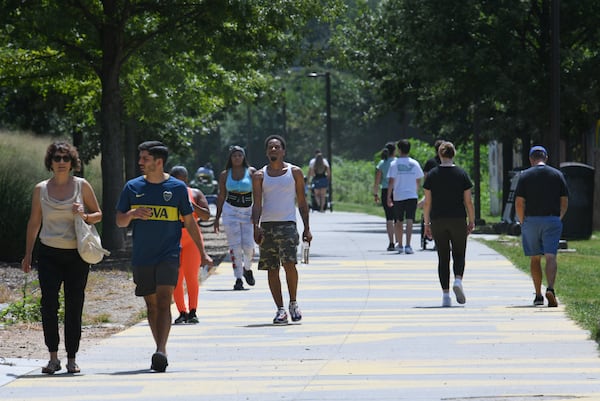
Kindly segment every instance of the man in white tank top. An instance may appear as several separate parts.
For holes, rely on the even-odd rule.
[[[270,290],[277,309],[273,324],[283,325],[288,323],[288,316],[284,306],[281,284],[279,273],[280,265],[284,266],[289,295],[289,311],[292,322],[300,321],[302,317],[296,298],[298,282],[297,259],[297,249],[299,238],[296,223],[296,203],[303,222],[303,229],[302,240],[310,243],[312,239],[309,226],[309,213],[304,191],[305,187],[303,172],[300,168],[284,161],[285,153],[285,140],[277,135],[271,135],[265,140],[266,154],[270,163],[253,174],[253,191],[254,201],[252,211],[252,219],[254,227],[254,239],[260,246],[259,270],[267,270]]]

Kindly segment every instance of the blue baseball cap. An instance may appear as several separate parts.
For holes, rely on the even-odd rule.
[[[547,157],[548,153],[547,150],[542,146],[537,145],[539,146],[534,146],[530,149],[529,156],[532,156],[534,152],[541,152],[545,154]]]

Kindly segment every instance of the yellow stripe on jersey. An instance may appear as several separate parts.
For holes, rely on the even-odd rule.
[[[143,208],[149,208],[152,212],[152,216],[147,220],[170,221],[179,221],[179,211],[177,207],[170,206],[152,205],[132,205],[132,209]]]

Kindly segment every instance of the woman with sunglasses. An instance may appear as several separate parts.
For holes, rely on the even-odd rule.
[[[94,224],[101,221],[102,213],[92,186],[85,179],[73,176],[71,172],[77,168],[79,160],[76,148],[65,142],[53,142],[47,149],[44,162],[47,170],[52,172],[52,177],[37,184],[33,191],[31,212],[27,227],[25,253],[22,263],[22,270],[27,273],[31,271],[33,250],[39,233],[40,243],[37,256],[38,274],[41,291],[41,309],[44,338],[50,354],[50,359],[47,365],[42,368],[42,373],[53,374],[61,369],[61,363],[58,357],[59,339],[59,299],[60,287],[64,285],[64,338],[67,357],[67,373],[80,373],[76,360],[81,337],[82,315],[85,291],[90,265],[82,260],[77,250],[77,240],[75,232],[75,218],[81,218],[88,224]]]

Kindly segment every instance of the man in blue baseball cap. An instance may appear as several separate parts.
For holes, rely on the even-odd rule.
[[[564,176],[560,171],[546,164],[548,157],[547,149],[540,145],[531,147],[529,157],[531,167],[521,173],[515,191],[515,211],[521,224],[522,243],[525,256],[530,256],[530,269],[535,290],[534,306],[544,306],[544,298],[541,292],[542,281],[543,277],[541,263],[542,255],[545,259],[545,271],[547,283],[546,296],[548,307],[556,307],[558,303],[555,294],[554,287],[557,270],[557,252],[562,230],[562,219],[567,210],[568,204],[568,190]]]

